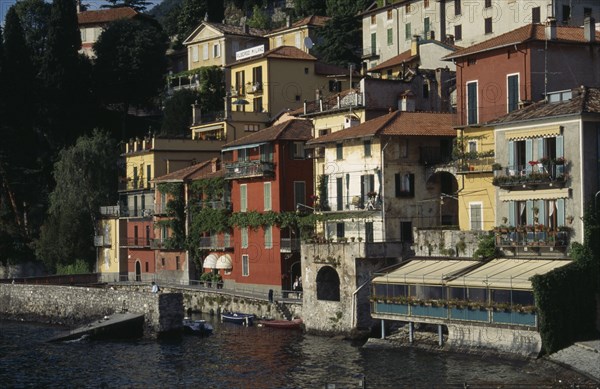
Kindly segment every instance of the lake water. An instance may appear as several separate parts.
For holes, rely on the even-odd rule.
[[[571,371],[542,360],[533,361],[507,360],[491,357],[446,353],[433,353],[411,348],[391,349],[366,349],[338,339],[307,335],[297,331],[254,327],[245,327],[230,323],[219,323],[216,318],[205,317],[215,326],[214,334],[208,337],[185,336],[177,340],[93,341],[85,340],[47,344],[45,340],[65,329],[60,327],[18,322],[0,321],[0,388],[45,387],[142,388],[325,388],[358,388],[359,377],[364,375],[367,388],[463,388],[466,382],[470,388],[488,388],[492,387],[515,388],[571,387],[574,383],[582,387],[598,387],[593,382]]]

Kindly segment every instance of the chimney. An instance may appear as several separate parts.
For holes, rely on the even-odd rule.
[[[200,106],[196,100],[191,106],[192,106],[192,123],[193,125],[197,124],[201,122],[201,110]]]
[[[590,16],[586,16],[584,20],[584,37],[585,41],[590,42],[594,42],[595,40],[595,33],[596,31],[595,20],[594,18]]]
[[[321,93],[320,89],[316,89],[315,92],[315,100],[317,101],[321,99]]]
[[[413,93],[409,90],[404,92],[400,95],[400,99],[398,103],[398,107],[400,111],[407,112],[414,112],[415,110],[415,102]]]
[[[286,27],[289,28],[291,27],[291,17],[292,16],[288,15],[286,17]]]
[[[413,35],[412,39],[411,40],[411,56],[414,56],[419,55],[419,38],[421,38],[417,35]]]
[[[81,2],[82,1],[78,0],[76,2],[76,11],[78,14],[82,11],[81,6]]]
[[[449,45],[454,45],[455,43],[455,39],[454,35],[450,34],[449,33],[446,37],[445,43]]]
[[[555,18],[547,18],[546,23],[545,31],[546,39],[549,40],[555,40],[556,38],[557,30],[556,32],[557,27]]]

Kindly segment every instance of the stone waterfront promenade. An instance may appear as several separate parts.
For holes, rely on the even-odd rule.
[[[577,342],[571,346],[561,350],[549,356],[548,359],[552,361],[568,367],[583,374],[584,374],[600,383],[600,340],[593,340],[591,341],[587,341]]]

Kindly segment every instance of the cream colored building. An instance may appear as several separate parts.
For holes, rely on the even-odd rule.
[[[312,15],[291,23],[289,16],[284,27],[271,31],[265,35],[269,40],[269,48],[275,48],[285,46],[293,46],[309,54],[314,45],[319,45],[317,36],[319,28],[320,30],[330,18],[324,16]]]

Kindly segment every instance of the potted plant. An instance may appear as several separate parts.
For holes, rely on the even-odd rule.
[[[561,156],[554,159],[554,161],[553,161],[555,165],[564,165],[566,163],[566,159],[565,158]]]

